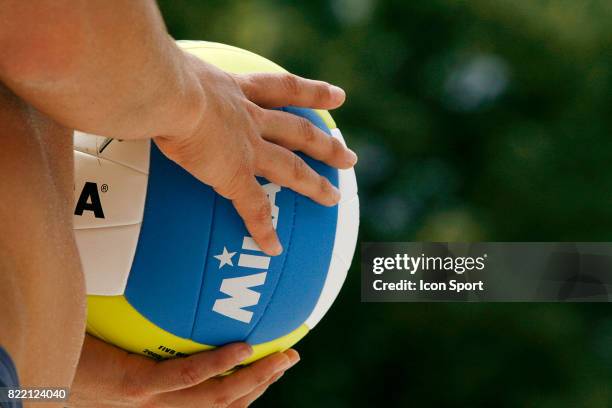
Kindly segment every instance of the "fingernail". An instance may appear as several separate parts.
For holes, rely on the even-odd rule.
[[[341,88],[334,85],[330,86],[334,101],[342,101],[344,100],[346,96],[345,91]]]
[[[356,153],[352,150],[347,148],[347,150],[349,154],[350,160],[353,165],[357,163],[358,159],[358,157]]]
[[[287,357],[280,363],[277,369],[277,371],[284,371],[291,367],[294,364],[289,357]]]
[[[341,194],[338,188],[334,187],[333,188],[333,195],[334,203],[338,203],[339,202],[341,198]]]
[[[291,360],[291,367],[298,363],[301,359],[300,355],[296,353],[294,357],[289,359]]]
[[[279,241],[277,240],[273,245],[272,243],[271,251],[271,255],[276,256],[280,255],[283,251],[283,248]]]
[[[239,360],[242,361],[246,359],[252,355],[253,351],[252,347],[248,344],[244,343],[238,351],[237,354]]]
[[[271,378],[270,382],[273,383],[277,381],[284,375],[285,371],[283,371],[275,375]]]

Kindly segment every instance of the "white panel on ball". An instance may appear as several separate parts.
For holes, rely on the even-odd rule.
[[[148,175],[100,157],[75,151],[75,207],[74,228],[79,229],[129,225],[142,222],[147,188]],[[88,206],[85,210],[79,209],[79,198],[90,204],[97,204],[101,210],[97,213]],[[89,188],[85,192],[86,184]]]
[[[99,144],[101,146],[105,138],[100,136],[96,136],[88,134],[78,131],[74,131],[73,138],[73,142],[74,150],[96,156],[97,154]]]
[[[354,168],[339,170],[339,185],[341,186],[342,192],[341,202],[352,200],[354,196],[357,196],[358,190],[356,178]],[[335,129],[331,129],[331,133],[333,137],[337,139],[345,146],[347,146],[340,130],[341,129]]]
[[[123,295],[136,249],[140,232],[140,224],[105,228],[75,230],[75,237],[85,275],[87,294],[92,295],[103,295],[108,296]]]
[[[356,245],[359,225],[359,200],[357,194],[357,184],[353,168],[345,170],[339,170],[339,177],[338,186],[342,196],[338,208],[338,216],[332,258],[323,288],[315,307],[304,324],[312,330],[327,312],[338,295],[347,275]],[[331,129],[332,135],[346,145],[342,135],[339,129]]]
[[[339,185],[341,192],[341,198],[338,210],[339,214],[336,231],[336,237],[342,236],[342,239],[336,239],[334,246],[334,252],[346,262],[350,263],[353,257],[357,241],[359,222],[359,203],[357,182],[354,168],[342,169],[338,171],[339,179]],[[339,129],[332,129],[331,133],[346,146],[342,133]]]
[[[123,141],[89,134],[77,131],[74,131],[74,149],[78,151],[109,160],[133,169],[148,175],[149,167],[150,145],[150,139]]]
[[[359,224],[359,198],[355,195],[350,201],[340,203],[338,209],[339,215],[337,223],[336,236],[342,237],[335,241],[334,249],[334,253],[350,265],[353,258],[357,240]]]
[[[348,265],[334,253],[333,253],[326,279],[320,295],[314,309],[304,323],[311,330],[314,328],[327,312],[338,295],[347,275],[348,269],[350,265]]]

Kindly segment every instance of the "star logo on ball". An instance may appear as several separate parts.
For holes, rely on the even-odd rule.
[[[219,266],[220,270],[223,266],[228,265],[233,266],[232,257],[237,253],[235,252],[229,252],[225,246],[223,248],[223,252],[218,255],[213,256],[220,261]]]

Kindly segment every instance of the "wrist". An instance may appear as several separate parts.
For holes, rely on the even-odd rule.
[[[156,139],[175,140],[182,139],[194,133],[201,121],[206,109],[206,95],[198,76],[189,56],[172,43],[178,64],[178,73],[175,87],[164,99],[163,103],[159,104],[162,108],[160,114],[165,118],[164,123],[154,135]]]

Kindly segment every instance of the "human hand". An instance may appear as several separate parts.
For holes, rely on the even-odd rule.
[[[262,176],[274,183],[287,187],[326,206],[336,205],[340,198],[340,193],[326,178],[319,175],[292,151],[300,151],[335,168],[350,168],[357,162],[357,156],[336,139],[329,136],[305,119],[285,112],[266,109],[291,105],[319,109],[334,109],[343,104],[346,95],[341,89],[323,82],[304,79],[290,74],[259,74],[237,75],[227,73],[192,56],[187,56],[204,91],[205,109],[195,130],[178,136],[162,136],[154,139],[161,151],[201,181],[213,187],[217,193],[232,201],[250,233],[263,251],[271,255],[280,254],[282,248],[272,224],[270,202],[255,176]]]
[[[231,369],[250,356],[253,350],[245,343],[235,343],[188,357],[158,362],[136,354],[131,354],[87,334],[70,395],[69,406],[73,408],[94,408],[137,407],[146,408],[197,407],[215,407],[240,408],[248,406],[266,391],[268,387],[282,376],[285,371],[299,361],[299,354],[294,350],[274,354],[225,376],[217,376]]]

